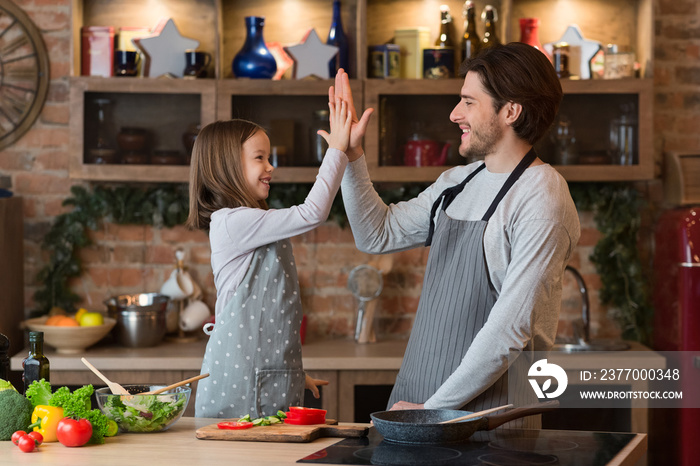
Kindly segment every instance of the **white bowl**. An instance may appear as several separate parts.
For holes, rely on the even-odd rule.
[[[44,342],[49,345],[55,348],[58,353],[66,353],[73,354],[81,352],[99,341],[107,335],[116,324],[116,320],[109,317],[104,317],[104,324],[99,326],[79,326],[73,327],[63,326],[45,325],[48,316],[29,319],[24,322],[25,327],[32,331],[44,332]]]

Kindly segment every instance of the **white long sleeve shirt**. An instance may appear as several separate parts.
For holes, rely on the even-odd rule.
[[[239,286],[249,266],[255,249],[282,239],[289,238],[309,231],[326,221],[332,204],[341,182],[348,160],[344,153],[335,149],[328,149],[321,165],[315,182],[303,204],[283,209],[264,209],[244,207],[219,209],[212,214],[209,235],[211,250],[211,262],[217,294],[215,313],[217,321],[226,304],[225,297]]]
[[[489,277],[498,297],[486,323],[477,335],[459,366],[430,399],[425,400],[425,408],[441,408],[458,409],[491,385],[507,370],[509,353],[525,350],[547,351],[554,342],[561,303],[561,283],[565,267],[580,236],[579,219],[565,180],[551,165],[544,164],[528,168],[500,202],[485,230],[483,242]],[[414,199],[386,206],[373,188],[364,156],[348,165],[342,184],[343,200],[357,246],[360,250],[370,253],[389,253],[423,246],[428,234],[431,206],[443,190],[458,184],[483,162],[452,168],[443,173],[438,180]],[[492,173],[485,169],[474,177],[446,210],[446,215],[459,220],[480,220],[508,177],[510,173]]]

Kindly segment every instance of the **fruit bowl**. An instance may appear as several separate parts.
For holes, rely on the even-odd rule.
[[[29,319],[24,322],[24,326],[30,330],[44,333],[44,342],[49,345],[55,348],[58,353],[64,353],[73,354],[81,352],[99,341],[107,335],[116,324],[116,320],[108,317],[104,317],[104,324],[95,326],[65,326],[45,325],[48,316]]]
[[[95,390],[95,396],[100,410],[109,418],[115,421],[119,427],[119,431],[123,433],[141,433],[160,432],[168,429],[180,419],[188,404],[192,389],[188,386],[177,387],[166,392],[154,395],[144,395],[140,393],[157,390],[164,387],[164,385],[122,385],[132,395],[125,395],[113,394],[108,386]]]

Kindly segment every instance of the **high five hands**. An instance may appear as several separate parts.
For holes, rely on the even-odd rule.
[[[342,68],[338,70],[335,79],[335,86],[329,87],[329,103],[336,103],[336,97],[347,103],[348,108],[352,116],[349,145],[346,153],[350,162],[355,161],[363,155],[362,143],[371,115],[375,109],[369,108],[365,110],[361,118],[358,120],[351,89],[348,75]],[[324,131],[319,131],[318,134],[323,135]]]

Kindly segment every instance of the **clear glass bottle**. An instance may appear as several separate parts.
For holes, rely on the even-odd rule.
[[[482,13],[481,17],[484,24],[484,36],[482,40],[482,48],[487,48],[501,43],[497,33],[497,25],[498,17],[496,8],[491,5],[486,5]]]
[[[7,381],[9,378],[9,374],[10,362],[8,353],[10,344],[9,338],[0,332],[0,379]]]
[[[439,34],[434,44],[436,47],[443,48],[452,48],[456,45],[451,34],[453,20],[451,15],[449,6],[444,4],[440,6],[441,17]]]
[[[316,110],[313,114],[313,120],[310,131],[310,153],[309,155],[310,165],[320,166],[326,151],[328,149],[328,145],[323,137],[317,134],[317,130],[323,130],[330,133],[329,110]]]
[[[48,358],[44,355],[43,350],[44,336],[43,332],[29,332],[29,355],[22,361],[23,373],[22,377],[25,393],[30,384],[34,381],[44,379],[50,382],[50,364]]]
[[[476,27],[475,10],[475,3],[471,0],[467,0],[464,5],[463,12],[463,16],[465,20],[464,27],[464,33],[462,39],[461,61],[463,61],[467,58],[473,58],[481,50],[481,40],[477,33]]]
[[[347,36],[344,31],[341,16],[341,4],[340,0],[334,0],[333,5],[333,15],[330,29],[328,34],[327,45],[333,45],[339,48],[338,53],[329,63],[329,76],[332,80],[334,78],[338,69],[342,68],[349,74],[349,41]]]
[[[98,164],[112,164],[117,162],[117,156],[116,137],[114,134],[113,122],[111,116],[111,107],[112,101],[105,98],[98,98],[93,101],[96,107],[96,125],[95,132],[91,135],[92,139],[88,151],[89,157],[87,162]]]

